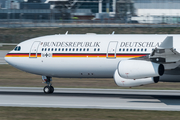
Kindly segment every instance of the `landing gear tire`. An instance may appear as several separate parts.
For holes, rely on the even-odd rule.
[[[54,87],[52,86],[50,86],[50,93],[53,93],[54,91]]]
[[[44,90],[44,93],[49,94],[54,92],[54,87],[52,86],[45,86],[43,90]]]
[[[52,85],[51,80],[52,82],[52,77],[46,76],[42,76],[42,79],[45,84],[46,84],[48,85],[44,87],[44,90],[43,88],[44,93],[49,94],[53,93],[54,91],[54,87]]]

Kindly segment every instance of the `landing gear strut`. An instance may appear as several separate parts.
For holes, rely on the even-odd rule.
[[[51,77],[46,76],[42,76],[42,79],[45,84],[47,84],[47,86],[45,86],[43,90],[45,92],[43,93],[49,94],[54,92],[54,88],[51,83],[52,79]]]

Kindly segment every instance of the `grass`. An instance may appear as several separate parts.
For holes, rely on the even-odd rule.
[[[13,50],[15,47],[15,45],[2,45],[4,46],[0,46],[0,50]]]
[[[3,120],[25,120],[23,119],[30,120],[76,120],[110,120],[108,119],[115,120],[176,120],[180,119],[180,117],[179,112],[169,111],[154,111],[134,110],[117,110],[97,109],[75,109],[55,108],[29,108],[11,107],[0,107],[0,119]]]
[[[28,73],[21,71],[9,65],[0,65],[0,80],[1,86],[21,87],[44,87],[45,85],[46,84],[42,84],[41,76]],[[97,88],[116,89],[131,89],[131,88],[118,87],[115,83],[113,79],[114,78],[106,78],[102,79],[98,78],[53,78],[53,85],[54,87],[67,88]],[[160,82],[156,84],[151,84],[143,86],[137,87],[132,87],[132,89],[147,89],[173,90],[180,90],[180,83],[172,83],[174,82],[168,83],[164,82]]]
[[[9,43],[13,42],[14,43],[18,43],[31,38],[47,35],[60,34],[65,34],[66,31],[69,31],[69,34],[82,34],[89,33],[106,34],[111,34],[114,30],[115,32],[115,34],[179,34],[180,32],[180,28],[176,27],[178,28],[0,28],[0,44],[1,42],[5,43]]]
[[[89,33],[106,34],[111,34],[114,30],[116,34],[150,34],[176,34],[180,33],[180,29],[179,27],[175,28],[135,28],[131,27],[133,28],[0,28],[0,34],[3,35],[12,35],[10,34],[17,35],[34,35],[38,36],[41,35],[58,34],[65,34],[67,30],[71,34],[82,34]]]

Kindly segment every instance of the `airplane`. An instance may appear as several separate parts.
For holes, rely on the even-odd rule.
[[[5,56],[6,62],[16,68],[29,73],[40,75],[42,76],[42,80],[47,84],[43,90],[46,94],[54,92],[54,88],[51,83],[52,77],[65,78],[114,78],[115,83],[119,86],[124,87],[131,87],[144,85],[148,84],[157,83],[160,81],[169,82],[180,82],[180,41],[180,35],[154,35],[146,34],[148,35],[138,34],[100,34],[102,35],[94,34],[67,34],[61,35],[49,35],[30,39],[20,43],[11,51]]]

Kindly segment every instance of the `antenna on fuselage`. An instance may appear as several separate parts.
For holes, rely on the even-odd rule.
[[[68,31],[66,31],[65,35],[69,34],[68,33]]]
[[[112,34],[113,36],[115,33],[115,31],[113,31]]]

